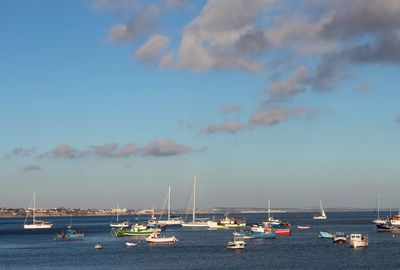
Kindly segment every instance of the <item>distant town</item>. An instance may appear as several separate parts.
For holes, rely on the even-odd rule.
[[[60,207],[56,208],[36,208],[36,216],[107,216],[119,214],[120,215],[149,215],[153,214],[153,209],[128,209],[124,208],[104,209],[80,208],[69,208]],[[216,207],[218,208],[202,209],[196,209],[196,214],[221,214],[229,212],[230,213],[267,213],[267,210],[263,208],[230,208]],[[8,208],[2,207],[0,210],[0,218],[18,217],[22,217],[32,213],[33,208]],[[320,209],[312,208],[289,208],[285,209],[271,209],[271,212],[275,213],[298,212],[318,212]],[[325,210],[328,212],[367,211],[373,211],[373,209],[351,208],[334,208]],[[191,214],[191,210],[189,212],[185,209],[177,209],[172,212],[179,215]],[[155,209],[154,214],[159,216],[162,212],[166,213],[167,212],[160,209]]]

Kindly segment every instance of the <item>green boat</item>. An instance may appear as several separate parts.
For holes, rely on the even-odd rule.
[[[118,237],[131,236],[147,236],[153,234],[159,234],[161,230],[160,228],[153,228],[145,227],[135,224],[137,225],[133,225],[130,229],[113,229],[114,234]]]

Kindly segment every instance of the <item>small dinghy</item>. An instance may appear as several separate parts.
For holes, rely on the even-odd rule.
[[[103,247],[103,245],[99,243],[98,243],[93,247],[96,249],[102,249]]]
[[[138,245],[138,243],[131,242],[127,242],[125,243],[127,247],[134,247]]]

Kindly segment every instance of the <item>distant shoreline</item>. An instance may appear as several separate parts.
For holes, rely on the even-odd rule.
[[[228,211],[223,211],[221,210],[217,211],[213,210],[201,210],[197,211],[197,215],[219,215],[224,214],[228,212],[231,214],[265,214],[269,213],[265,210],[236,209],[234,210],[232,209]],[[98,213],[89,213],[85,214],[81,213],[78,214],[74,213],[45,214],[37,213],[36,216],[39,217],[49,218],[54,217],[106,217],[108,216],[111,217],[116,215],[112,213],[106,213],[102,214]],[[310,209],[287,209],[271,210],[271,213],[277,214],[294,213],[314,213],[319,212],[319,209]],[[331,209],[326,209],[326,212],[373,212],[377,210],[368,208],[333,208]],[[152,213],[141,213],[136,210],[129,210],[128,213],[119,214],[120,217],[133,216],[150,216]],[[25,213],[16,214],[6,213],[0,213],[0,218],[22,218],[27,217]],[[186,212],[178,211],[174,211],[174,215],[186,215]],[[389,212],[389,209],[381,209],[381,212]],[[157,216],[161,214],[161,210],[154,213]]]

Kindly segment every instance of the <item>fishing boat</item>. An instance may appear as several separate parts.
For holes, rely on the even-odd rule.
[[[120,213],[119,203],[117,204],[116,219],[116,223],[110,223],[110,227],[113,228],[128,228],[130,225],[128,221],[120,222],[119,221],[119,211]]]
[[[344,243],[348,240],[347,239],[346,235],[342,232],[337,232],[333,235],[335,236],[332,238],[333,243],[343,244]]]
[[[334,237],[334,233],[332,232],[323,231],[319,231],[319,237],[322,238],[333,239]]]
[[[324,209],[322,205],[322,201],[320,198],[320,215],[314,216],[313,219],[316,220],[323,220],[327,219],[327,217],[325,213]]]
[[[179,240],[174,236],[170,236],[170,237],[163,236],[161,237],[157,234],[152,234],[145,239],[148,243],[161,244],[170,244],[175,243]]]
[[[33,196],[31,204],[31,206],[33,201],[32,216],[32,222],[31,224],[27,223],[27,220],[29,216],[29,211],[27,214],[24,223],[24,229],[49,229],[51,228],[53,224],[49,222],[41,220],[37,220],[36,217],[36,191],[35,189]]]
[[[373,220],[373,223],[376,224],[385,224],[389,221],[388,220],[387,218],[383,218],[383,220],[380,216],[380,195],[378,192],[377,203],[377,208],[376,206],[377,211],[377,215],[376,219]]]
[[[159,234],[161,230],[159,227],[152,228],[146,225],[133,224],[130,229],[126,229],[118,228],[120,229],[114,228],[113,231],[116,237],[133,236],[148,236],[154,234]]]
[[[76,230],[72,229],[72,227],[70,226],[68,226],[67,230],[63,231],[60,233],[56,233],[54,236],[54,240],[68,241],[75,240],[83,240],[84,236],[84,234],[83,232],[79,232]]]
[[[168,203],[167,215],[167,220],[161,220],[162,213],[163,211],[161,213],[158,223],[161,227],[181,227],[183,223],[183,221],[181,217],[179,216],[172,216],[171,213],[171,187],[169,186],[167,197],[166,199]],[[164,202],[164,206],[163,209],[164,211],[165,204]]]
[[[226,248],[227,247],[229,249],[244,249],[246,245],[245,241],[243,236],[234,236],[232,241],[227,242]]]
[[[246,226],[246,222],[244,219],[238,218],[234,218],[228,217],[228,213],[226,213],[224,218],[219,220],[220,221],[208,221],[207,223],[209,228],[212,229],[233,229],[242,228]]]
[[[297,225],[297,228],[302,230],[309,229],[310,229],[310,226],[304,225]]]
[[[368,237],[361,234],[350,234],[350,242],[349,240],[350,247],[354,248],[363,247],[367,247],[369,242]]]
[[[196,175],[194,175],[193,180],[193,186],[192,197],[193,201],[192,216],[192,221],[182,223],[182,226],[185,227],[208,227],[208,219],[206,218],[201,219],[197,218],[196,220]]]
[[[245,231],[241,229],[238,229],[233,232],[233,236],[241,236],[245,238],[243,239],[253,239],[251,231],[246,231],[245,233]]]
[[[134,247],[138,245],[138,243],[132,242],[127,242],[124,244],[128,247]]]
[[[396,226],[400,226],[400,208],[398,214],[391,217],[390,216],[389,222],[391,225]]]
[[[263,226],[264,225],[253,225],[250,230],[251,230],[251,234],[252,238],[257,239],[264,238],[262,239],[269,238],[273,238],[276,236],[276,232],[271,229],[271,228]]]

